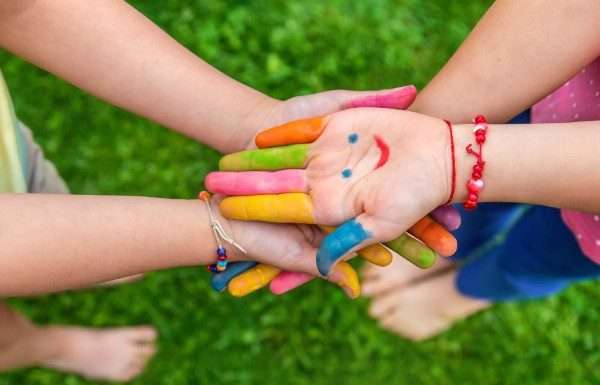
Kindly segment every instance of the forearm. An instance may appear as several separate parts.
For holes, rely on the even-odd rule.
[[[257,129],[253,122],[261,117],[258,111],[267,110],[273,100],[219,72],[178,43],[140,13],[123,1],[117,0],[82,1],[78,0],[46,0],[15,2],[5,0],[0,2],[0,46],[69,81],[79,87],[118,106],[153,120],[223,151],[241,150]]]
[[[208,222],[207,212],[200,201],[129,197],[76,196],[32,194],[5,194],[0,197],[0,297],[32,294],[81,287],[133,274],[179,266],[208,264],[214,262],[215,244]]]
[[[514,202],[538,204],[600,213],[600,159],[597,154],[600,143],[600,122],[579,122],[559,124],[506,125],[490,125],[484,147],[485,170],[483,176],[485,186],[480,195],[480,202]],[[468,155],[465,150],[466,145],[474,142],[473,125],[457,125],[455,130],[457,162],[457,191],[454,202],[465,202],[467,194],[466,183],[470,177],[475,158]]]
[[[495,2],[451,59],[418,96],[411,110],[458,122],[469,122],[476,114],[485,114],[490,122],[503,123],[530,106],[565,82],[587,64],[600,55],[600,35],[598,31],[598,20],[600,16],[600,2],[593,0],[522,1],[516,0],[501,0]]]

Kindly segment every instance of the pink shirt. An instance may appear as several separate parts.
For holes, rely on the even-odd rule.
[[[598,59],[586,67],[572,79],[548,96],[533,106],[531,118],[532,123],[555,123],[579,121],[591,121],[600,120],[600,57]],[[561,212],[563,220],[568,227],[574,234],[583,253],[593,261],[600,264],[600,216],[576,211],[563,209]]]

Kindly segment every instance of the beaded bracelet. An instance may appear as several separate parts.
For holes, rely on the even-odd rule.
[[[199,193],[198,198],[205,203],[209,216],[209,223],[214,236],[217,247],[216,251],[217,255],[217,264],[207,265],[207,270],[214,273],[222,272],[228,267],[228,259],[227,252],[221,241],[225,241],[227,242],[245,254],[247,254],[246,250],[236,242],[235,242],[231,236],[227,234],[220,223],[213,214],[210,202],[210,193],[203,191]]]
[[[479,194],[484,187],[484,182],[482,178],[484,170],[485,162],[483,159],[483,145],[486,140],[486,135],[488,127],[487,120],[484,115],[477,115],[474,119],[475,127],[473,130],[476,142],[479,148],[478,152],[474,150],[472,144],[467,145],[466,152],[476,158],[476,162],[472,169],[471,177],[467,183],[468,196],[463,205],[464,209],[470,211],[476,209],[478,204]]]

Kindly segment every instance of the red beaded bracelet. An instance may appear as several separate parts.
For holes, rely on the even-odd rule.
[[[479,194],[484,187],[484,182],[482,178],[484,170],[485,163],[483,159],[483,145],[486,140],[486,135],[488,127],[487,120],[484,115],[477,115],[474,120],[475,126],[474,131],[476,143],[479,147],[479,152],[474,151],[472,144],[467,145],[466,149],[467,153],[475,157],[477,161],[473,167],[471,177],[467,183],[468,197],[463,206],[467,210],[474,210],[477,206],[479,198]]]

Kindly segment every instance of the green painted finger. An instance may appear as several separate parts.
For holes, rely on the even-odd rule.
[[[437,254],[425,245],[414,238],[413,238],[405,233],[399,237],[384,244],[391,249],[418,267],[425,268],[431,267],[437,258]]]
[[[219,169],[222,171],[248,171],[253,170],[260,171],[290,169],[300,169],[304,168],[308,152],[309,144],[296,144],[287,146],[262,149],[244,151],[230,154],[222,157],[219,163]]]

